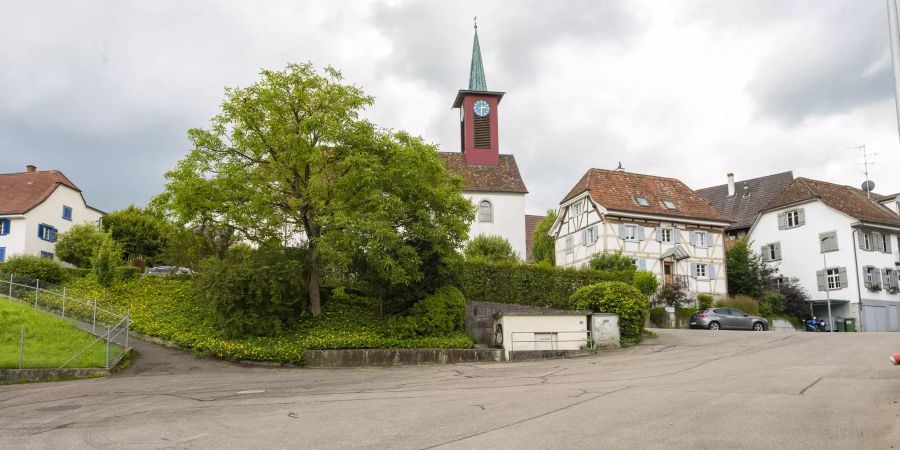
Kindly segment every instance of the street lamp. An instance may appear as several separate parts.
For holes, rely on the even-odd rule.
[[[827,236],[820,238],[820,247],[822,252],[823,258],[823,265],[825,280],[825,287],[827,306],[828,310],[829,324],[829,332],[833,332],[834,321],[833,322],[830,298],[829,280],[828,269],[826,259],[826,252],[824,244],[826,240],[836,238],[833,236]]]

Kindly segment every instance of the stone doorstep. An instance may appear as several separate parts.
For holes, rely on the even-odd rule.
[[[0,369],[0,384],[11,384],[25,382],[36,382],[62,380],[78,379],[109,376],[124,359],[126,356],[131,354],[133,349],[129,346],[117,357],[111,361],[111,365],[112,369],[98,368],[39,368],[17,369]]]

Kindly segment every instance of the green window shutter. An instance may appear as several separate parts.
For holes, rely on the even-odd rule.
[[[777,216],[778,224],[778,228],[781,229],[786,229],[787,227],[786,218],[786,214],[784,213],[779,213]]]
[[[803,208],[799,208],[798,211],[798,226],[801,226],[805,224],[805,213]]]
[[[848,287],[848,280],[847,271],[846,267],[840,267],[839,270],[839,281],[842,289]]]
[[[826,287],[825,270],[820,270],[816,272],[816,273],[818,289],[820,291],[825,291]]]

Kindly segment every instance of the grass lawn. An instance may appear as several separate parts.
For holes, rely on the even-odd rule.
[[[330,300],[323,305],[322,315],[315,318],[303,316],[280,336],[268,337],[228,338],[217,329],[214,309],[195,295],[191,281],[158,277],[142,277],[117,284],[109,290],[106,299],[98,301],[100,306],[119,311],[131,310],[133,331],[159,337],[205,354],[232,360],[256,360],[300,363],[304,349],[375,348],[470,348],[474,342],[463,332],[447,336],[404,339],[392,337],[387,318],[376,315],[376,304],[370,299],[351,297]],[[70,280],[67,284],[70,296],[83,299],[103,298],[103,290],[89,277]],[[89,310],[80,313],[89,314]]]
[[[0,297],[0,368],[18,368],[21,325],[25,324],[25,341],[23,357],[23,368],[57,368],[95,340],[94,336],[80,330],[70,323],[23,304]],[[105,342],[99,342],[65,367],[73,368],[99,368],[105,366]],[[111,355],[117,354],[121,348],[110,346]]]

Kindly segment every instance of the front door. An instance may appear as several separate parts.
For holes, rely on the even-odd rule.
[[[665,283],[670,285],[674,283],[674,265],[671,261],[667,261],[663,263],[663,267]]]

